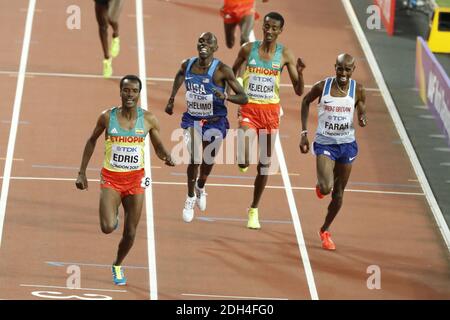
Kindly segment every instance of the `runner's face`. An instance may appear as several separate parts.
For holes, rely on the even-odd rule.
[[[139,99],[140,94],[139,91],[139,82],[131,80],[126,79],[123,83],[123,85],[121,91],[122,106],[128,108],[132,108],[136,107]]]
[[[214,36],[210,33],[205,33],[200,36],[200,37],[197,44],[197,49],[199,53],[199,57],[203,59],[205,59],[212,55],[216,51],[217,47],[217,42]]]
[[[264,41],[267,42],[273,42],[277,40],[278,35],[282,32],[281,23],[280,21],[272,19],[268,17],[267,17],[264,22],[263,27],[263,31]]]
[[[343,62],[339,62],[335,64],[336,77],[337,81],[340,86],[345,86],[348,82],[351,77],[354,70],[354,63]]]

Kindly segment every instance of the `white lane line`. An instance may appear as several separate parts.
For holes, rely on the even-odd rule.
[[[33,76],[53,77],[72,78],[81,78],[102,79],[103,81],[104,77],[102,75],[92,74],[62,73],[39,72],[26,72],[26,75]],[[146,79],[147,81],[162,82],[173,82],[173,78],[157,77],[147,77]],[[1,74],[8,75],[15,75],[18,73],[14,71],[6,71],[2,70],[4,71],[0,71],[0,76]],[[381,91],[377,88],[372,88],[368,87],[370,88],[365,88],[366,91],[371,91],[377,92]],[[120,80],[123,76],[112,76],[109,78]],[[280,84],[280,87],[292,87],[292,84]],[[313,84],[305,84],[305,88],[312,88]]]
[[[79,167],[69,166],[65,166],[46,164],[32,164],[31,166],[32,168],[47,169],[67,170],[79,170]],[[89,167],[85,170],[90,171],[99,171],[102,169],[100,168],[93,167]],[[151,168],[162,168],[159,166],[151,166]]]
[[[437,148],[433,148],[433,150],[441,152],[450,152],[450,148],[446,147],[435,147]]]
[[[146,211],[147,233],[148,264],[150,297],[151,300],[157,300],[158,298],[157,276],[156,263],[155,241],[154,228],[154,213],[153,208],[152,185],[145,190],[146,198]],[[142,0],[136,0],[136,19],[137,35],[138,49],[139,71],[139,76],[142,81],[141,100],[142,109],[148,110],[146,75],[146,67],[145,52],[143,7]],[[145,145],[146,145],[145,160],[145,171],[147,176],[152,180],[150,156],[149,154],[151,149],[149,148],[150,144],[149,136],[147,134]]]
[[[314,275],[311,266],[301,226],[300,220],[293,193],[293,191],[290,180],[288,175],[288,171],[283,152],[279,136],[277,134],[275,144],[275,150],[278,160],[280,167],[280,171],[282,175],[282,179],[285,186],[285,190],[290,210],[295,232],[301,256],[302,261],[306,276],[310,294],[312,300],[320,300],[317,291],[314,279]]]
[[[99,264],[87,263],[71,262],[67,262],[49,261],[44,262],[49,265],[59,267],[67,265],[72,265],[81,266],[94,267],[107,268],[111,269],[111,264]],[[121,266],[125,269],[148,269],[147,267],[139,266],[131,266],[123,265]]]
[[[262,297],[258,297],[238,296],[220,295],[204,294],[184,293],[180,294],[183,296],[206,297],[214,298],[233,299],[241,299],[260,300],[289,300],[286,298],[282,298]]]
[[[234,218],[214,217],[212,217],[208,215],[208,216],[195,217],[196,221],[197,220],[208,222],[222,221],[239,222],[246,222],[247,220],[248,219]],[[282,224],[292,224],[292,221],[274,220],[269,220],[259,219],[259,221],[263,223]],[[208,214],[210,213],[209,211]]]
[[[13,111],[9,136],[5,163],[1,193],[0,198],[0,246],[1,248],[3,228],[6,211],[7,200],[9,189],[10,178],[12,167],[15,144],[17,133],[21,105],[24,85],[26,68],[28,59],[29,48],[31,36],[33,19],[34,15],[36,0],[30,0],[29,2],[26,20],[24,36],[17,82]]]
[[[377,194],[394,195],[417,196],[424,196],[424,193],[405,192],[389,191],[376,190],[354,189],[346,189],[345,192],[362,193],[370,193]],[[49,181],[63,181],[74,182],[77,180],[74,178],[68,178],[46,177],[10,177],[11,180]],[[208,186],[221,187],[244,188],[253,188],[253,185],[233,184],[208,183]],[[187,184],[184,182],[156,181],[152,181],[152,184],[159,185],[175,185],[184,186]],[[315,187],[290,187],[294,190],[306,190],[315,191]],[[273,186],[269,185],[265,188],[274,189],[285,189],[285,186]],[[88,179],[89,182],[99,182],[99,179]],[[4,177],[0,177],[1,180]]]
[[[405,148],[406,151],[425,194],[426,198],[449,251],[450,251],[450,231],[434,195],[421,165],[403,124],[391,95],[388,89],[376,59],[365,35],[349,0],[341,0],[347,14],[368,61],[368,64],[380,89],[386,105]]]
[[[107,289],[87,288],[75,288],[59,286],[41,285],[24,284],[20,284],[21,287],[27,287],[46,288],[65,289],[72,290],[76,290],[95,291],[114,292],[120,292],[125,293],[128,291],[124,290],[119,290]]]
[[[12,161],[24,161],[24,159],[20,158],[13,158]],[[5,160],[8,159],[4,157],[0,157],[0,160]]]

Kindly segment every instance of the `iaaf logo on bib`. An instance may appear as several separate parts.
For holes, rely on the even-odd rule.
[[[136,152],[138,151],[138,147],[129,147],[117,146],[116,149],[116,151],[121,152],[119,151],[126,152]]]

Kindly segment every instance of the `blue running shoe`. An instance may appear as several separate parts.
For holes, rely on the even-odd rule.
[[[123,286],[126,285],[126,279],[124,276],[124,274],[121,266],[112,265],[112,271],[113,281],[115,285]]]

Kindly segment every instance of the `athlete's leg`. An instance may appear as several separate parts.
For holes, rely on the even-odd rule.
[[[331,192],[333,185],[333,171],[335,166],[335,162],[328,157],[324,155],[318,155],[316,158],[316,166],[317,174],[318,186],[322,195],[327,195]]]
[[[118,23],[123,4],[123,0],[110,0],[108,14],[108,21],[111,26],[113,29],[113,35],[112,35],[114,38],[119,36],[119,23]]]
[[[352,165],[351,163],[342,163],[336,162],[334,169],[334,183],[332,195],[332,199],[328,207],[327,217],[326,215],[325,221],[321,229],[322,232],[327,230],[330,226],[343,204],[343,200],[344,190],[346,186],[351,173]]]
[[[103,233],[108,234],[114,231],[116,227],[117,223],[117,212],[119,206],[121,202],[121,198],[120,193],[115,190],[111,188],[101,188],[100,197],[99,213],[100,217],[100,223],[101,229]]]
[[[238,131],[238,147],[237,151],[238,165],[241,169],[247,169],[250,163],[250,158],[251,154],[250,153],[253,143],[254,139],[256,136],[256,131],[254,128],[244,125],[240,124]]]
[[[200,174],[198,178],[198,182],[197,183],[199,188],[203,188],[205,184],[207,179],[211,172],[214,165],[214,159],[221,145],[222,139],[215,139],[212,141],[203,141],[203,158],[202,163],[200,166]]]
[[[226,42],[227,47],[231,49],[232,48],[233,48],[235,41],[235,32],[237,24],[238,23],[224,23],[225,36]]]
[[[254,13],[250,15],[244,16],[241,20],[239,24],[240,26],[240,33],[241,31],[240,38],[240,43],[241,45],[245,43],[250,41],[249,36],[251,31],[252,31],[254,24]]]
[[[137,194],[135,195],[129,195],[123,198],[122,202],[125,212],[125,217],[123,233],[122,238],[119,244],[116,260],[114,261],[113,265],[120,266],[133,245],[135,239],[137,227],[139,222],[142,210],[143,202],[144,198],[144,194]]]
[[[202,161],[201,152],[199,148],[202,139],[200,135],[197,130],[193,127],[189,127],[185,131],[187,146],[188,152],[189,150],[190,159],[189,163],[187,167],[187,175],[188,197],[195,197],[195,183],[197,179],[198,175],[198,169]]]
[[[104,59],[109,59],[108,32],[108,7],[107,3],[106,5],[95,2],[95,9],[96,17],[99,29],[99,34],[103,51],[104,55]]]
[[[255,179],[254,185],[254,189],[253,200],[250,208],[258,208],[259,202],[268,180],[269,170],[271,163],[272,152],[277,132],[269,133],[260,130],[259,137],[259,162],[257,168],[257,175]]]

